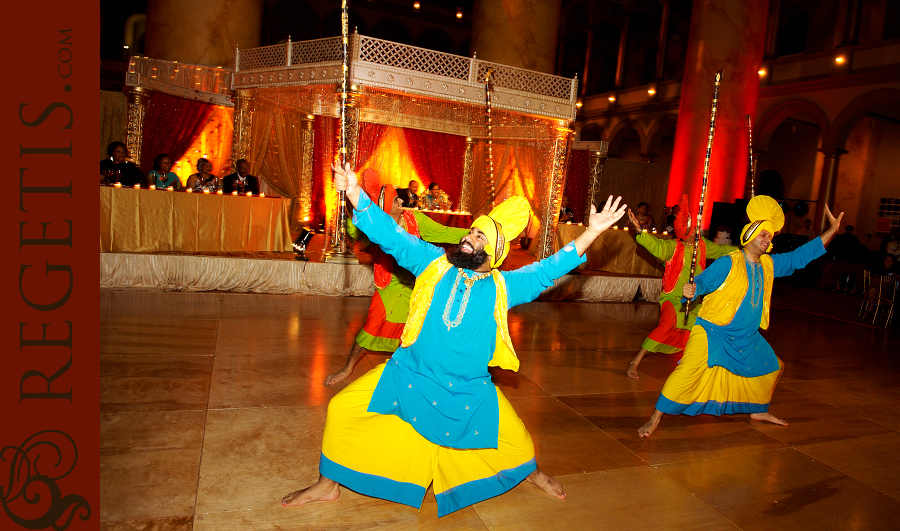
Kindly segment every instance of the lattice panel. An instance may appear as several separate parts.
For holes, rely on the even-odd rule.
[[[129,73],[135,73],[174,86],[187,89],[220,94],[230,94],[232,69],[214,67],[134,56],[129,61]]]
[[[329,38],[307,41],[291,42],[291,64],[295,65],[299,64],[338,61],[342,61],[342,41],[340,37]]]
[[[386,41],[364,37],[361,41],[359,56],[360,60],[378,64],[462,80],[467,80],[469,76],[470,64],[470,59],[463,57]]]
[[[477,65],[477,78],[474,82],[483,82],[486,72],[489,67],[493,68],[492,80],[494,85],[514,90],[548,96],[567,100],[571,99],[572,80],[564,78],[492,63],[488,63],[479,61]]]
[[[257,69],[278,67],[287,65],[287,44],[280,44],[271,46],[242,50],[238,50],[237,59],[237,66],[236,70],[241,71]]]

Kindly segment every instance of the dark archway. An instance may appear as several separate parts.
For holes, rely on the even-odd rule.
[[[376,38],[398,43],[410,45],[415,45],[413,41],[412,34],[408,27],[400,20],[393,18],[384,18],[375,23],[371,30],[371,36]]]
[[[264,15],[263,25],[264,29],[263,41],[265,45],[270,45],[285,41],[289,35],[292,41],[314,40],[320,37],[322,26],[318,12],[307,2],[302,0],[279,0],[271,9],[267,9]],[[340,31],[340,26],[338,26],[338,34]]]

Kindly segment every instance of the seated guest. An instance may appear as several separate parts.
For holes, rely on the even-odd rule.
[[[109,144],[107,151],[109,158],[101,160],[100,167],[101,181],[109,184],[120,183],[124,186],[130,187],[136,184],[144,184],[144,176],[140,169],[134,164],[126,159],[128,156],[128,151],[124,143],[116,141]]]
[[[567,195],[563,195],[561,201],[561,205],[558,222],[562,223],[569,222],[574,219],[574,213],[568,205],[569,203],[569,199]]]
[[[403,207],[410,208],[418,208],[420,198],[417,194],[419,184],[416,180],[411,180],[408,185],[408,188],[402,189],[397,189],[397,194],[403,201]]]
[[[896,228],[882,241],[882,251],[894,256],[895,262],[900,259],[900,228]]]
[[[425,208],[431,210],[450,210],[450,204],[449,199],[446,194],[442,191],[437,183],[433,182],[429,184],[429,192],[424,197]]]
[[[154,159],[153,166],[153,170],[148,175],[149,184],[155,185],[157,189],[162,190],[166,189],[171,186],[176,190],[180,190],[182,185],[178,177],[174,172],[170,171],[173,164],[171,157],[167,154],[160,154]]]
[[[200,158],[197,162],[198,173],[193,174],[187,179],[186,187],[194,191],[202,191],[206,188],[212,192],[218,191],[220,185],[219,178],[212,174],[212,166],[211,162],[204,158]]]
[[[250,174],[250,163],[245,159],[239,159],[235,165],[237,171],[223,178],[223,189],[224,193],[231,193],[235,191],[242,195],[249,192],[259,196],[259,182],[258,178]]]
[[[641,230],[652,230],[655,226],[654,219],[649,213],[651,206],[648,202],[642,202],[637,205],[636,219],[638,220]]]

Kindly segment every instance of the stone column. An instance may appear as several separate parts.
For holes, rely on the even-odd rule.
[[[594,28],[589,28],[587,38],[583,71],[582,80],[579,93],[582,96],[589,95],[588,88],[590,77],[590,66],[592,58],[592,52],[594,32]]]
[[[470,137],[466,137],[466,146],[464,158],[463,178],[459,210],[465,212],[471,212],[471,202],[475,168],[474,151],[475,141]]]
[[[252,112],[251,108],[253,99],[252,90],[244,89],[238,89],[233,95],[232,100],[234,104],[233,123],[232,160],[236,161],[240,159],[250,159],[251,136],[252,124]],[[261,161],[250,161],[259,163]]]
[[[862,12],[862,5],[864,3],[860,0],[848,0],[844,34],[843,40],[839,46],[849,46],[859,44],[859,35]]]
[[[142,138],[142,131],[143,123],[149,101],[149,90],[141,87],[126,87],[124,91],[127,99],[126,132],[126,138],[125,143],[131,159],[135,165],[140,166],[141,162]]]
[[[624,73],[624,67],[628,30],[630,14],[625,13],[620,30],[620,35],[617,58],[617,65],[615,75],[615,88],[620,89],[622,88]]]
[[[776,58],[776,51],[781,4],[781,0],[770,0],[770,7],[767,21],[766,38],[764,52],[764,60],[770,60]]]
[[[839,164],[841,155],[848,153],[848,151],[841,149],[822,149],[820,150],[825,156],[823,171],[816,208],[814,225],[820,235],[828,227],[825,214],[825,205],[833,208],[838,175]]]
[[[536,255],[538,260],[545,258],[553,254],[553,247],[561,201],[565,186],[567,161],[572,130],[561,126],[557,131],[554,147],[554,158],[552,170],[544,180],[543,200],[542,211],[540,215],[540,230],[537,240],[538,247]]]
[[[263,0],[149,0],[147,11],[146,42],[145,46],[146,54],[152,58],[178,61],[213,66],[234,67],[234,47],[239,46],[243,49],[261,46]]]
[[[313,187],[314,132],[314,115],[308,115],[302,121],[302,142],[301,146],[302,154],[302,160],[300,198],[300,217],[305,224],[310,220],[311,214],[311,206]]]
[[[554,74],[561,5],[561,0],[476,0],[473,11],[471,51],[477,53],[478,59],[501,64],[550,74]]]
[[[663,81],[665,74],[666,46],[668,30],[669,14],[670,0],[661,0],[662,8],[658,43],[659,41],[656,60],[656,81]]]
[[[759,85],[758,70],[762,61],[769,1],[749,2],[742,0],[696,0],[693,5],[691,25],[666,204],[678,204],[682,194],[687,193],[694,204],[699,202],[707,146],[716,71],[724,71],[720,88],[715,135],[710,158],[707,204],[733,201],[744,196],[746,186],[748,142],[746,115],[755,115]],[[703,229],[708,228],[710,216],[703,216]]]

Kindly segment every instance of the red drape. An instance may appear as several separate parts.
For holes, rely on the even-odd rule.
[[[567,171],[566,184],[564,193],[569,199],[569,208],[574,212],[574,218],[573,222],[584,222],[586,204],[590,181],[590,150],[571,150]]]
[[[458,208],[462,183],[466,145],[465,137],[405,128],[404,132],[409,154],[417,173],[421,178],[426,188],[430,182],[436,182],[449,195],[453,208]],[[425,194],[427,190],[419,193]]]
[[[362,167],[375,151],[379,143],[384,132],[388,127],[387,125],[374,123],[362,122],[359,127],[358,140],[356,154],[357,167]]]
[[[213,105],[171,95],[157,91],[151,91],[148,106],[143,122],[141,156],[141,169],[145,174],[152,170],[152,165],[156,156],[162,153],[167,153],[175,163],[182,157],[202,130],[214,109]]]

